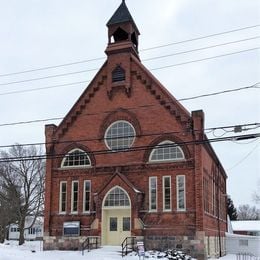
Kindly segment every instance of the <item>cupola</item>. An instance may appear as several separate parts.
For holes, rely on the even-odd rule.
[[[111,53],[126,51],[131,51],[135,56],[139,58],[138,53],[138,37],[140,34],[138,29],[126,5],[125,0],[122,0],[121,4],[107,23],[108,31],[108,46],[106,50],[107,55]]]

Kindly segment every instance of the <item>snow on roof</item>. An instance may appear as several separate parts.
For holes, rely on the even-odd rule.
[[[251,220],[242,220],[238,221],[231,221],[233,231],[260,231],[260,220],[255,220],[257,221]]]

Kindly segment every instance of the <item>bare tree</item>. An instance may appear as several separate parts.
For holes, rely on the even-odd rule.
[[[260,218],[260,210],[258,209],[254,206],[251,207],[251,206],[247,204],[245,205],[240,205],[238,208],[238,212],[237,210],[238,216],[238,220],[259,220]]]
[[[259,179],[257,185],[257,189],[253,194],[253,200],[256,204],[260,204],[260,181]]]
[[[44,172],[45,164],[39,155],[41,151],[36,149],[35,146],[26,147],[18,145],[13,145],[8,152],[1,152],[0,164],[2,169],[0,173],[0,178],[6,187],[10,187],[15,188],[15,193],[13,197],[13,206],[17,215],[18,225],[20,230],[19,245],[24,244],[24,230],[33,226],[38,216],[42,213],[44,185]],[[31,216],[33,220],[30,227],[25,227],[25,222],[27,216]]]

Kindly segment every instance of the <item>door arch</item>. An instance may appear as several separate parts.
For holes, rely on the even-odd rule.
[[[102,238],[102,245],[120,245],[126,237],[131,236],[131,202],[130,198],[128,194],[121,186],[115,186],[109,190],[105,196],[103,200],[102,207],[102,228],[101,232]]]

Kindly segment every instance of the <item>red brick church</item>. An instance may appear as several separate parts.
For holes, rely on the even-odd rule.
[[[47,154],[45,204],[44,243],[44,250],[59,249],[76,249],[89,236],[99,236],[103,245],[120,245],[125,238],[133,236],[144,241],[146,249],[155,249],[178,248],[190,253],[193,257],[204,258],[210,255],[216,255],[225,250],[224,241],[226,226],[225,196],[226,192],[226,174],[218,158],[204,133],[204,114],[202,110],[190,112],[185,109],[150,72],[142,65],[138,52],[139,31],[124,1],[121,4],[107,24],[108,30],[108,44],[105,52],[108,58],[78,100],[59,125],[46,125],[46,150]]]

